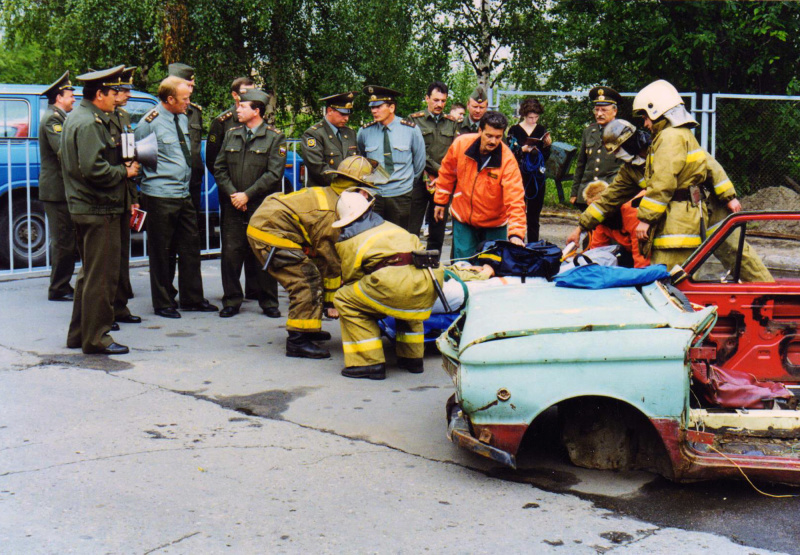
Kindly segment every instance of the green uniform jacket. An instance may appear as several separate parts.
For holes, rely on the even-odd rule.
[[[590,182],[601,180],[611,184],[622,162],[613,155],[607,152],[602,143],[602,131],[598,123],[592,123],[585,128],[583,132],[570,196],[578,198],[576,202],[584,204],[583,191]]]
[[[207,140],[205,162],[209,172],[213,174],[217,156],[220,150],[226,134],[231,128],[240,125],[234,106],[215,118],[211,123]]]
[[[457,122],[457,135],[472,133],[478,133],[478,122],[475,123],[475,128],[473,129],[471,120],[467,112],[461,122]]]
[[[48,104],[47,108],[41,119],[38,132],[40,157],[41,164],[39,178],[39,199],[43,201],[60,202],[65,202],[66,199],[59,155],[61,134],[67,113],[52,104]]]
[[[131,121],[130,114],[121,107],[116,107],[110,118],[110,125],[109,129],[115,143],[120,152],[121,157],[121,134],[131,129]],[[126,191],[128,195],[124,202],[126,210],[133,204],[139,204],[139,198],[138,189],[134,181],[126,178]]]
[[[704,202],[702,211],[688,200],[679,200],[674,198],[677,194],[688,195],[688,188],[693,185],[703,185],[708,177],[707,156],[688,127],[672,127],[666,119],[655,123],[653,141],[650,147],[645,168],[646,192],[640,203],[637,213],[639,220],[650,224],[654,229],[651,234],[653,249],[693,249],[700,245],[700,220],[706,217]],[[650,251],[645,247],[643,254]]]
[[[400,266],[388,266],[368,274],[377,264],[399,253],[408,253],[422,248],[419,238],[396,225],[389,222],[385,222],[336,244],[336,249],[342,262],[342,277],[345,284],[356,282],[354,286],[355,293],[378,312],[403,320],[424,320],[428,318],[436,298],[436,293],[429,273],[412,265]],[[441,267],[435,271],[438,281],[442,281],[443,271]]]
[[[302,137],[300,145],[302,158],[305,164],[308,177],[308,186],[320,187],[329,185],[335,175],[323,175],[323,171],[330,169],[336,170],[344,158],[358,154],[356,138],[356,132],[347,127],[339,128],[341,139],[340,141],[333,132],[330,125],[323,119],[306,130]]]
[[[188,120],[188,126],[192,161],[191,176],[189,187],[193,200],[199,201],[199,194],[202,187],[202,183],[204,174],[204,169],[201,150],[203,128],[202,121],[202,107],[191,102],[186,112]]]
[[[426,162],[425,171],[434,176],[438,175],[441,162],[458,133],[459,123],[454,117],[447,114],[442,114],[437,121],[433,115],[427,109],[410,115],[409,118],[416,123],[422,133],[426,151]]]
[[[95,106],[89,100],[83,99],[77,108],[73,110],[63,127],[60,152],[67,202],[70,213],[91,215],[120,214],[124,213],[125,183],[127,171],[121,160],[113,139],[109,130],[110,116]]]
[[[236,192],[245,192],[250,200],[260,200],[268,194],[281,190],[286,156],[286,143],[284,135],[272,126],[262,123],[248,144],[246,137],[247,128],[243,125],[230,129],[225,136],[220,153],[215,162],[214,175],[220,194],[220,199],[225,198],[230,203],[230,195]]]
[[[335,207],[339,196],[331,187],[308,187],[289,194],[273,194],[266,199],[251,217],[248,229],[248,236],[269,246],[284,249],[302,249],[309,257],[313,258],[322,276],[326,302],[332,302],[333,294],[341,285],[341,265],[335,246],[341,230],[330,226],[336,220]]]

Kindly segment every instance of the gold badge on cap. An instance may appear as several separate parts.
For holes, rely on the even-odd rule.
[[[368,91],[371,95],[374,91],[374,90],[372,86],[368,87]]]
[[[348,94],[347,98],[351,100],[354,98],[354,94],[351,92],[352,93]]]
[[[602,97],[603,94],[604,96],[604,91],[601,87],[601,89],[598,89],[597,94]]]
[[[377,96],[373,94],[373,95],[370,96],[370,101],[375,101],[377,100]]]

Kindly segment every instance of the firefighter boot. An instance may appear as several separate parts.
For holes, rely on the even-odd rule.
[[[330,358],[331,354],[328,350],[321,347],[312,342],[311,334],[293,331],[289,331],[286,346],[286,357],[293,357],[308,358],[315,359]]]
[[[309,339],[313,341],[326,341],[331,339],[331,335],[329,332],[322,330],[323,331],[310,332],[306,333]]]
[[[342,376],[353,378],[366,378],[374,380],[382,380],[386,378],[385,369],[385,363],[373,364],[375,365],[346,367],[341,372]]]
[[[411,373],[416,374],[423,373],[424,370],[423,365],[423,358],[411,358],[401,357],[397,356],[397,363],[399,368],[404,369]]]

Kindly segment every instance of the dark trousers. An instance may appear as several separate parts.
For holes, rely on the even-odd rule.
[[[117,286],[120,264],[119,215],[73,215],[78,247],[82,263],[76,282],[72,315],[67,338],[67,346],[71,348],[81,347],[84,353],[93,353],[104,349],[113,342],[109,332],[114,320],[113,300]]]
[[[223,305],[239,308],[245,298],[240,281],[243,266],[248,284],[252,286],[261,309],[278,308],[277,280],[267,272],[263,270],[251,248],[246,233],[247,227],[252,215],[260,205],[262,199],[250,199],[247,211],[240,211],[234,208],[226,198],[221,201],[221,273],[223,289]]]
[[[543,206],[546,189],[546,182],[542,178],[538,184],[531,176],[523,174],[523,182],[527,185],[525,193],[527,228],[527,237],[526,242],[535,242],[539,240],[540,216]]]
[[[51,272],[48,293],[48,299],[56,299],[73,292],[70,282],[74,272],[76,261],[76,244],[75,229],[66,202],[49,202],[44,202],[44,207],[48,222],[50,245],[50,254]]]
[[[412,193],[410,190],[408,193],[394,197],[388,197],[376,196],[376,200],[374,206],[374,212],[379,215],[385,220],[395,224],[404,229],[408,230]]]
[[[131,286],[129,271],[130,247],[131,234],[130,223],[130,212],[126,211],[120,219],[120,266],[118,283],[113,305],[115,319],[124,318],[131,315],[131,313],[127,306],[128,300],[133,297],[132,284]]]
[[[175,306],[174,297],[169,293],[172,282],[170,268],[170,253],[173,246],[178,255],[178,287],[181,306],[185,307],[198,305],[204,301],[201,272],[200,241],[196,213],[190,197],[180,198],[167,198],[155,197],[142,194],[142,203],[147,213],[146,222],[148,251],[150,271],[151,296],[154,309],[162,309]]]
[[[433,195],[429,193],[422,179],[418,179],[415,183],[412,193],[408,231],[419,236],[423,221],[427,219],[428,225],[428,236],[426,247],[429,250],[439,250],[441,254],[444,241],[446,226],[448,215],[448,210],[445,210],[445,217],[439,222],[435,221],[433,213],[434,213],[435,205],[433,201]]]

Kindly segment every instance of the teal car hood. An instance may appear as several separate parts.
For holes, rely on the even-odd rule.
[[[532,283],[481,290],[469,297],[467,316],[458,346],[459,359],[473,346],[493,340],[517,337],[539,336],[536,342],[543,345],[557,339],[553,335],[586,332],[628,332],[636,330],[655,330],[667,328],[689,332],[678,334],[683,337],[678,351],[682,352],[686,342],[702,330],[709,327],[715,319],[715,308],[708,307],[696,312],[684,312],[671,298],[660,284],[652,284],[638,289],[633,287],[593,290],[561,288],[551,283]],[[641,351],[641,345],[625,342],[614,347],[618,350],[630,350],[630,356]],[[618,337],[618,333],[600,333],[595,336]],[[623,333],[624,336],[642,336],[641,332],[632,334]],[[662,337],[669,335],[662,332],[655,335]]]

